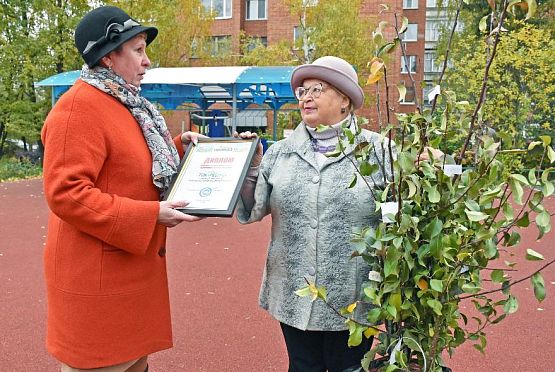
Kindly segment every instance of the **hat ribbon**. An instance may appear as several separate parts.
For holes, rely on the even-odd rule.
[[[106,32],[104,36],[95,41],[89,41],[86,47],[83,52],[83,56],[84,55],[88,54],[96,45],[100,45],[104,44],[108,41],[112,41],[115,37],[124,32],[129,30],[135,26],[139,26],[141,25],[132,19],[127,19],[123,24],[117,23],[112,23],[106,28]]]

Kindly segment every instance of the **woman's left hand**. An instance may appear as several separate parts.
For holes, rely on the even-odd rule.
[[[188,146],[191,142],[195,145],[198,143],[198,138],[208,138],[208,137],[199,133],[194,132],[190,131],[188,131],[181,134],[181,140],[182,142],[184,147]]]

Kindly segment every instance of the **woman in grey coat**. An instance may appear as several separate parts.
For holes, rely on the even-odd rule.
[[[357,370],[364,353],[370,349],[371,340],[364,340],[360,346],[349,348],[345,320],[333,311],[322,301],[294,295],[295,290],[306,286],[306,280],[327,288],[329,304],[337,310],[360,299],[362,283],[368,279],[368,267],[360,257],[350,258],[354,248],[351,242],[353,231],[361,227],[377,225],[381,216],[375,212],[375,204],[370,191],[364,182],[358,182],[354,188],[348,188],[354,171],[353,151],[357,144],[363,142],[374,143],[377,152],[371,161],[378,162],[384,147],[378,134],[364,129],[352,145],[347,146],[345,153],[337,157],[326,157],[325,153],[335,149],[341,124],[347,121],[353,131],[358,127],[354,110],[362,107],[364,95],[353,67],[343,59],[327,56],[296,68],[291,75],[291,86],[298,99],[302,120],[291,136],[272,145],[262,159],[254,158],[243,192],[237,218],[242,224],[258,221],[268,214],[272,215],[272,233],[260,295],[260,305],[280,322],[288,351],[290,372],[335,372]],[[374,188],[384,188],[384,175],[380,172],[372,177]],[[364,306],[357,306],[358,318],[364,321]],[[329,126],[326,130],[315,130],[321,125]],[[380,169],[390,169],[388,164]]]

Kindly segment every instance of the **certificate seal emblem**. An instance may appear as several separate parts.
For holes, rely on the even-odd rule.
[[[212,189],[209,187],[204,187],[206,188],[202,188],[199,192],[199,195],[202,197],[207,197],[212,194]]]

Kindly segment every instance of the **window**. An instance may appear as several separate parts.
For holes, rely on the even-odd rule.
[[[427,21],[426,24],[425,37],[425,41],[439,41],[441,22],[439,21]]]
[[[216,19],[221,18],[232,18],[232,0],[200,0],[205,9],[214,13]]]
[[[440,66],[436,63],[435,52],[431,51],[426,51],[424,55],[424,72],[427,73],[434,73],[441,72],[441,66]]]
[[[405,82],[406,92],[405,99],[400,101],[401,104],[414,104],[415,100],[415,90],[413,86],[408,86],[407,87],[406,82],[402,81],[404,84]]]
[[[246,20],[259,20],[267,18],[266,13],[266,0],[246,0]]]
[[[403,56],[401,56],[401,73],[406,73],[410,72],[411,73],[415,73],[416,69],[417,57],[413,55],[407,56],[408,60],[408,64]],[[407,64],[408,66],[408,71],[407,68]]]
[[[418,0],[403,0],[403,9],[418,9]]]
[[[310,7],[314,7],[314,6],[318,5],[318,0],[303,0],[303,6]]]
[[[253,50],[258,46],[261,45],[265,47],[267,47],[267,37],[252,37],[249,41],[246,47],[247,51],[249,51],[249,52]]]
[[[294,44],[295,49],[304,49],[305,47],[309,50],[314,50],[315,48],[315,44],[311,43],[306,46],[304,46],[303,33],[303,29],[299,26],[294,26],[293,34],[293,38]],[[310,27],[309,27],[308,26],[307,31],[310,36],[310,32],[314,29]]]
[[[213,36],[212,39],[212,56],[220,56],[227,55],[231,53],[231,36],[227,35],[222,35],[224,36]]]
[[[417,41],[418,31],[418,24],[408,24],[408,26],[406,32],[401,35],[401,40],[406,42],[413,41]]]
[[[426,0],[426,7],[429,8],[436,8],[437,6],[437,0]]]

